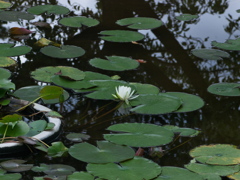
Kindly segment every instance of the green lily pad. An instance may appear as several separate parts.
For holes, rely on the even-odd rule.
[[[15,84],[10,81],[11,80],[4,79],[0,79],[0,89],[5,89],[6,90],[13,89],[14,91],[15,87]]]
[[[227,144],[218,144],[214,145],[204,145],[197,147],[190,151],[190,156],[194,158],[199,162],[214,165],[232,165],[239,164],[240,162],[240,150],[235,146]]]
[[[46,126],[47,126],[47,122],[44,120],[37,120],[29,123],[30,129],[30,130],[25,136],[31,137],[36,135],[45,130]]]
[[[69,13],[69,9],[65,7],[58,5],[40,5],[38,6],[30,7],[27,11],[32,14],[39,15],[43,13],[47,13],[48,15],[55,14],[65,14]]]
[[[240,178],[240,172],[238,172],[231,175],[228,175],[227,177],[234,180],[239,180]]]
[[[31,47],[27,46],[18,46],[14,47],[14,44],[10,43],[0,43],[0,57],[4,57],[17,56],[23,55],[29,53],[31,51]]]
[[[0,67],[8,67],[16,64],[17,62],[13,59],[9,57],[0,57]]]
[[[91,137],[89,135],[80,133],[71,133],[67,135],[66,138],[71,141],[74,142],[82,142],[83,140],[87,140]]]
[[[127,18],[121,19],[116,22],[117,24],[123,26],[127,26],[128,28],[135,29],[151,29],[159,27],[164,24],[163,23],[163,22],[159,20],[154,18],[144,17],[134,17],[132,18]]]
[[[13,137],[21,136],[27,134],[30,129],[27,123],[23,121],[17,121],[19,122],[15,123],[15,125],[11,127],[11,125],[9,128],[7,124],[2,124],[1,122],[0,127],[0,134],[2,134],[2,136],[5,132],[5,131],[7,127],[6,136]]]
[[[235,51],[239,51],[240,49],[240,38],[236,39],[228,39],[225,43],[221,43],[214,41],[212,41],[211,45],[221,49]]]
[[[66,148],[65,145],[61,142],[53,142],[49,148],[48,146],[47,152],[49,156],[54,157],[62,157],[64,153],[65,154],[68,150],[67,146]]]
[[[134,157],[134,159],[122,162],[118,164],[113,163],[103,164],[88,164],[87,167],[87,171],[92,174],[101,178],[111,180],[109,179],[126,180],[135,180],[152,179],[158,176],[161,172],[161,167],[157,164],[152,161],[149,160],[141,157]]]
[[[196,163],[191,163],[187,165],[185,165],[185,169],[186,168],[189,170],[202,175],[211,175],[222,176],[226,176],[230,175],[239,171],[240,169],[239,165],[231,166],[223,166],[211,165]]]
[[[229,58],[230,56],[230,54],[226,52],[220,50],[214,49],[195,49],[190,52],[195,56],[203,59],[212,60],[222,60],[222,58]]]
[[[97,141],[97,146],[99,147],[96,147],[86,142],[77,144],[74,145],[69,148],[69,154],[73,157],[81,161],[87,162],[90,163],[100,163],[119,162],[133,158],[135,153],[133,149],[127,146],[118,145],[107,141]]]
[[[166,167],[162,167],[162,172],[159,177],[158,177],[154,180],[204,180],[202,176],[198,174],[192,172],[186,169],[177,167],[172,167],[164,166]]]
[[[52,86],[48,85],[50,86],[44,86],[40,91],[40,96],[42,99],[46,99],[46,100],[59,98],[61,94],[62,96],[63,92],[63,89],[60,87],[56,86]]]
[[[53,117],[62,118],[62,117],[58,112],[54,111],[50,111],[45,114],[47,117]]]
[[[95,26],[99,24],[99,21],[98,20],[86,17],[82,17],[84,16],[80,17],[70,17],[64,18],[59,21],[59,23],[65,26],[74,27],[82,27],[82,25],[89,27]]]
[[[101,30],[100,35],[103,35],[100,38],[107,41],[116,42],[129,42],[142,40],[144,37],[144,35],[140,33],[134,31],[120,30],[105,30],[107,31],[102,31]]]
[[[50,46],[46,46],[42,48],[41,48],[40,52],[44,54],[45,55],[56,58],[72,58],[79,57],[85,54],[85,50],[80,47],[71,45],[63,45],[60,47]]]
[[[22,164],[26,162],[26,161],[18,159],[12,159],[10,160],[4,161],[0,163],[1,168],[2,168],[7,171],[10,172],[21,172],[30,170],[33,166],[32,164]]]
[[[199,131],[194,129],[188,128],[181,128],[177,126],[169,125],[164,125],[163,127],[174,132],[175,133],[179,134],[179,136],[188,137],[192,137],[196,136],[201,132]]]
[[[34,15],[24,12],[16,11],[0,11],[0,20],[5,21],[19,21],[23,19],[27,20],[31,20],[35,18]]]
[[[106,70],[119,71],[129,70],[137,68],[139,65],[140,64],[136,61],[132,59],[127,57],[115,56],[107,56],[108,61],[100,58],[94,58],[89,61],[90,64],[95,67],[98,68]]]
[[[14,122],[21,121],[22,120],[22,116],[18,114],[11,114],[7,115],[3,117],[2,118],[0,121],[1,123],[5,123]]]
[[[20,180],[22,177],[23,176],[19,173],[13,173],[11,174],[0,174],[0,179],[3,180],[11,180],[9,179],[14,180]]]
[[[174,133],[171,131],[160,126],[154,125],[155,124],[134,123],[124,123],[122,124],[116,124],[111,126],[106,129],[108,130],[117,132],[121,132],[123,133],[109,134],[104,134],[104,138],[107,140],[117,144],[126,145],[134,147],[147,147],[164,145],[170,143],[173,139]]]
[[[3,9],[11,7],[13,5],[11,3],[3,1],[0,1],[0,9]]]
[[[130,111],[141,114],[161,114],[170,113],[178,110],[182,104],[182,103],[181,99],[174,96],[171,96],[164,93],[161,93],[157,94],[148,94],[140,95],[137,98],[130,101],[131,106],[137,106],[131,109],[130,110]]]
[[[68,180],[81,180],[79,179],[86,180],[93,180],[96,178],[94,176],[87,172],[74,172],[73,174],[68,176],[67,179]]]
[[[57,176],[69,175],[73,173],[74,171],[75,173],[75,168],[72,167],[68,165],[60,164],[53,164],[49,165],[45,164],[40,164],[40,166],[36,166],[32,168],[32,171],[37,172],[44,172],[45,174]]]
[[[240,96],[240,84],[238,83],[215,83],[217,84],[213,84],[208,87],[207,91],[213,94],[224,96]]]
[[[204,106],[204,102],[203,99],[198,96],[186,93],[178,92],[166,92],[168,93],[164,93],[171,96],[174,96],[180,99],[181,99],[182,103],[180,108],[174,112],[189,112],[197,110],[203,107]]]
[[[39,68],[34,71],[31,72],[31,77],[38,81],[47,82],[51,82],[51,77],[57,74],[60,76],[64,77],[68,79],[75,80],[81,80],[85,78],[85,73],[82,71],[76,68],[65,66],[49,66],[45,67]]]
[[[130,82],[129,85],[134,87],[135,91],[136,89],[137,94],[158,94],[159,92],[159,88],[155,86],[150,84],[134,83]]]
[[[198,18],[198,15],[186,14],[182,14],[178,16],[175,18],[181,21],[190,21],[194,19]]]
[[[0,68],[0,78],[3,79],[7,79],[11,77],[11,72],[8,70],[4,68]]]

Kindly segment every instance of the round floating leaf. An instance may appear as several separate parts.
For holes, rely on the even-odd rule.
[[[46,66],[48,67],[39,68],[34,71],[31,72],[31,77],[38,81],[47,82],[51,82],[51,77],[55,75],[56,74],[58,74],[69,79],[76,80],[81,80],[85,78],[85,73],[82,71],[76,68],[65,66]]]
[[[17,11],[0,11],[0,20],[5,21],[20,21],[21,19],[30,20],[34,19],[35,18],[34,15],[28,13]]]
[[[47,152],[49,156],[54,157],[62,157],[62,155],[68,151],[68,148],[66,147],[65,146],[62,142],[53,142],[49,148],[48,146]]]
[[[6,67],[14,65],[17,63],[14,59],[7,57],[0,57],[0,67]]]
[[[133,83],[129,83],[129,85],[134,86],[136,90],[137,94],[158,94],[159,92],[159,88],[153,85],[149,84]]]
[[[101,178],[106,179],[128,180],[135,180],[152,179],[158,176],[161,172],[161,167],[157,164],[147,159],[140,157],[134,157],[134,159],[122,162],[118,164],[113,163],[103,164],[88,164],[87,167],[87,171],[92,174]]]
[[[11,3],[3,1],[0,1],[0,8],[2,9],[11,7],[13,5]]]
[[[169,125],[164,125],[163,127],[174,132],[175,133],[179,134],[179,136],[188,137],[192,137],[196,136],[201,132],[199,131],[194,129],[188,128],[181,128],[177,126]]]
[[[2,68],[0,68],[0,78],[3,79],[7,79],[11,77],[11,72],[9,70]]]
[[[203,177],[198,174],[192,172],[186,169],[182,168],[175,167],[171,167],[165,166],[166,167],[162,167],[162,172],[159,177],[158,177],[154,180],[204,180]]]
[[[47,122],[44,120],[37,120],[29,123],[30,129],[30,130],[25,136],[31,137],[36,135],[45,130],[46,126],[47,126]]]
[[[39,15],[43,13],[47,13],[48,15],[55,14],[65,14],[69,13],[69,9],[65,7],[58,5],[38,5],[40,6],[35,6],[28,9],[27,11],[32,14]]]
[[[75,168],[72,167],[67,165],[61,164],[53,164],[49,165],[45,164],[40,164],[40,166],[36,166],[32,168],[32,171],[37,172],[44,172],[45,174],[57,176],[69,175],[73,173],[74,171],[75,173]]]
[[[108,30],[104,31],[101,31],[100,34],[104,36],[99,37],[102,39],[107,41],[118,42],[129,42],[142,40],[144,37],[144,35],[140,33],[132,31],[122,30]]]
[[[89,61],[90,64],[95,67],[98,68],[106,70],[119,71],[129,70],[137,68],[139,65],[140,64],[136,61],[132,59],[127,57],[115,56],[107,56],[108,61],[100,58],[94,58]]]
[[[222,60],[222,58],[229,58],[230,56],[230,54],[226,52],[220,50],[214,49],[195,49],[190,52],[197,57],[204,59],[213,60]]]
[[[71,141],[76,142],[82,142],[83,140],[87,140],[91,137],[89,135],[80,133],[71,133],[67,135],[66,138]]]
[[[70,147],[69,150],[69,154],[73,157],[79,160],[90,163],[100,163],[119,162],[133,158],[135,153],[133,149],[127,146],[118,145],[107,141],[97,141],[97,146],[99,147],[96,147],[88,143],[82,143],[76,144]]]
[[[182,104],[182,101],[178,98],[177,97],[168,95],[164,93],[159,93],[161,94],[151,94],[139,95],[139,97],[130,101],[130,104],[133,106],[137,106],[133,108],[130,111],[141,114],[161,114],[170,113],[179,109],[179,108]]]
[[[14,180],[20,180],[22,177],[23,176],[19,173],[12,173],[10,174],[0,174],[0,179],[3,180],[11,180],[9,179]]]
[[[99,21],[98,20],[86,17],[66,17],[68,18],[64,18],[59,21],[60,24],[71,27],[82,27],[82,25],[89,27],[95,26],[99,24]]]
[[[198,18],[198,15],[184,14],[181,15],[176,17],[176,19],[177,19],[181,21],[190,21],[194,19]]]
[[[239,180],[240,178],[240,172],[236,172],[238,173],[235,173],[231,175],[227,176],[229,178],[235,180]]]
[[[22,116],[18,114],[10,114],[8,115],[7,115],[3,117],[2,118],[0,122],[3,123],[15,122],[20,121],[22,120]]]
[[[190,156],[194,158],[198,161],[202,163],[210,164],[215,165],[230,165],[239,164],[240,162],[240,150],[236,147],[232,145],[224,144],[218,144],[214,145],[202,145],[204,146],[197,147],[190,151]]]
[[[209,175],[225,176],[230,175],[239,171],[240,169],[238,165],[234,166],[223,166],[211,165],[196,163],[191,163],[187,165],[185,165],[185,169],[186,168],[189,170],[199,174],[206,175],[211,174]]]
[[[61,87],[55,86],[45,86],[40,90],[40,94],[41,98],[46,99],[46,100],[59,98],[61,94],[62,96],[63,92],[63,89]]]
[[[68,180],[81,180],[79,179],[86,180],[93,180],[96,178],[94,176],[87,172],[74,172],[73,174],[68,176],[67,179]]]
[[[135,29],[151,29],[159,27],[163,24],[163,22],[157,19],[146,17],[135,17],[131,18],[126,18],[118,20],[116,23],[122,26],[128,26],[128,28]]]
[[[211,42],[212,46],[214,46],[218,48],[226,50],[239,51],[240,49],[240,38],[236,39],[228,39],[225,43],[221,43],[214,41]]]
[[[168,93],[164,93],[171,96],[174,96],[182,100],[183,103],[181,105],[179,109],[174,112],[188,112],[197,110],[203,107],[204,106],[204,102],[203,99],[198,96],[190,94],[179,92],[166,92]]]
[[[5,56],[3,57],[16,56],[23,55],[29,53],[31,51],[31,47],[27,46],[18,46],[14,47],[14,44],[10,43],[0,43],[0,57],[1,57]]]
[[[71,45],[63,45],[59,48],[60,47],[50,46],[46,46],[42,48],[41,48],[40,52],[41,52],[46,55],[51,57],[58,58],[73,58],[83,56],[81,55],[85,54],[85,50],[80,47]]]
[[[10,81],[11,80],[4,79],[0,79],[0,88],[2,88],[6,90],[13,89],[15,89],[15,84]]]
[[[9,172],[21,172],[30,170],[33,166],[32,164],[22,164],[26,162],[23,160],[16,159],[12,159],[10,160],[4,161],[0,163],[1,167]]]
[[[238,83],[215,83],[217,84],[213,84],[209,86],[207,90],[209,90],[207,91],[213,94],[224,96],[240,96],[240,84]]]
[[[136,147],[147,147],[164,145],[170,143],[173,139],[174,133],[171,131],[160,126],[155,125],[151,124],[137,123],[124,123],[122,124],[116,124],[111,126],[106,129],[108,130],[117,132],[121,132],[123,133],[111,134],[104,134],[104,138],[107,140],[117,144],[126,145]]]
[[[7,130],[6,135],[11,137],[15,137],[20,136],[27,134],[30,128],[29,127],[27,123],[23,121],[18,121],[14,126],[14,127],[9,128],[6,127],[9,125],[5,124],[0,124],[0,134],[2,134],[3,135],[6,129],[7,128]]]

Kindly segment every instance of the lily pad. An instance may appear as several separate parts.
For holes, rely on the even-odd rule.
[[[35,6],[28,9],[27,11],[32,14],[39,15],[43,13],[47,13],[48,15],[55,14],[65,14],[69,13],[69,9],[65,7],[58,5],[38,5],[40,6]]]
[[[49,156],[54,157],[62,157],[64,153],[65,154],[68,150],[67,146],[66,148],[65,145],[61,142],[53,142],[49,148],[48,146],[47,152]]]
[[[188,137],[192,137],[196,136],[201,132],[199,131],[194,129],[188,128],[181,128],[177,126],[168,125],[164,125],[163,127],[169,130],[171,130],[175,133],[179,134],[179,136]]]
[[[0,179],[3,180],[10,180],[8,179],[15,180],[20,180],[22,177],[23,176],[19,173],[12,173],[10,174],[0,174]]]
[[[9,89],[13,89],[14,91],[15,87],[15,84],[10,81],[11,80],[5,79],[0,79],[0,89],[9,90]]]
[[[0,57],[4,57],[17,56],[23,55],[29,53],[31,51],[31,47],[27,46],[18,46],[14,47],[14,44],[10,43],[0,43]]]
[[[230,54],[226,52],[220,50],[214,49],[195,49],[190,52],[195,56],[203,59],[212,60],[222,60],[222,58],[229,58],[230,56]]]
[[[134,147],[147,147],[164,145],[170,143],[173,139],[174,133],[171,131],[160,126],[154,125],[155,124],[134,123],[124,123],[122,124],[116,124],[111,126],[106,129],[108,130],[117,132],[121,132],[122,133],[108,134],[104,134],[104,138],[107,140],[117,144],[126,145]]]
[[[202,176],[198,174],[192,172],[186,169],[177,167],[172,167],[164,166],[166,167],[162,167],[162,172],[159,177],[158,177],[154,180],[204,180]]]
[[[238,172],[231,175],[228,175],[227,177],[234,180],[239,180],[240,178],[240,172]]]
[[[116,42],[129,42],[142,40],[144,37],[144,35],[140,33],[132,31],[122,30],[105,30],[107,31],[102,31],[101,30],[100,35],[103,35],[100,38],[107,41]]]
[[[13,59],[9,57],[0,57],[0,67],[8,67],[16,64],[17,62]]]
[[[116,23],[122,26],[127,26],[128,28],[135,29],[151,29],[159,27],[164,24],[163,23],[163,22],[159,20],[154,18],[144,17],[135,17],[131,18],[126,18],[118,20]]]
[[[139,65],[140,64],[136,61],[132,59],[127,57],[115,56],[107,56],[108,61],[100,58],[94,58],[89,61],[90,64],[95,67],[98,68],[105,70],[120,71],[129,70],[137,68]]]
[[[87,162],[90,163],[100,163],[119,162],[133,158],[135,153],[133,149],[127,146],[118,145],[107,141],[97,141],[97,146],[99,147],[96,147],[86,142],[77,144],[74,145],[69,148],[69,154],[73,157],[81,161]]]
[[[0,20],[5,21],[19,21],[23,19],[27,20],[31,20],[35,18],[34,15],[28,13],[17,11],[0,11]]]
[[[130,111],[141,114],[161,114],[170,113],[178,110],[182,104],[182,103],[181,99],[174,96],[171,96],[164,93],[161,93],[157,94],[149,94],[139,95],[139,97],[131,101],[130,102],[131,106],[137,106],[133,108]]]
[[[7,129],[6,134],[6,136],[13,137],[21,136],[27,134],[30,129],[27,123],[23,121],[19,121],[15,124],[13,125],[15,126],[10,127],[9,128],[7,124],[2,124],[1,122],[0,127],[0,134],[4,135],[2,134],[4,134],[6,129]]]
[[[211,45],[221,49],[235,51],[239,51],[240,49],[240,38],[236,39],[228,39],[225,43],[221,43],[214,41],[212,41]]]
[[[68,180],[81,180],[79,179],[86,180],[93,180],[96,178],[94,176],[87,172],[74,172],[74,173],[68,176],[67,179]]]
[[[232,165],[239,164],[240,162],[240,150],[235,146],[227,144],[217,144],[213,145],[204,145],[197,147],[190,151],[190,156],[194,158],[199,162],[214,165]]]
[[[0,75],[1,79],[7,79],[11,77],[11,72],[8,70],[4,68],[0,68]]]
[[[185,169],[186,168],[189,170],[202,175],[210,175],[223,176],[227,176],[237,172],[240,170],[239,165],[231,166],[223,166],[211,165],[196,163],[191,163],[187,165],[185,165]]]
[[[47,122],[44,120],[37,120],[29,123],[30,129],[30,130],[25,136],[31,137],[36,135],[45,130],[46,126],[47,126]]]
[[[81,16],[83,17],[70,17],[64,18],[59,21],[60,24],[71,27],[82,27],[82,25],[89,27],[95,26],[99,24],[99,21],[98,20],[86,17]]]
[[[217,84],[213,84],[208,87],[207,91],[213,94],[224,96],[240,96],[240,84],[238,83],[215,83]]]
[[[7,171],[10,172],[21,172],[30,170],[33,166],[32,164],[22,164],[26,162],[26,161],[18,159],[12,159],[10,160],[4,161],[0,163],[1,168],[2,168]]]
[[[130,82],[129,85],[135,87],[134,89],[136,89],[137,94],[158,94],[159,92],[159,88],[153,85],[149,84],[136,83]]]
[[[181,99],[182,103],[180,108],[174,112],[189,112],[197,110],[203,107],[204,106],[204,102],[203,99],[198,96],[186,93],[178,92],[166,92],[168,93],[164,93],[171,96],[174,96],[180,99]]]
[[[82,71],[76,68],[65,66],[49,66],[45,67],[39,68],[34,71],[31,72],[31,77],[38,81],[47,82],[51,82],[51,77],[57,74],[60,76],[62,76],[68,79],[77,80],[81,80],[85,78],[85,73]]]
[[[83,140],[87,140],[91,137],[89,135],[80,133],[71,133],[67,135],[66,138],[71,141],[74,142],[82,142]]]
[[[92,174],[101,178],[111,180],[109,179],[126,180],[135,180],[152,179],[158,176],[161,172],[161,167],[157,164],[152,161],[149,160],[141,157],[134,157],[134,159],[122,162],[118,164],[113,163],[103,164],[88,164],[87,167],[87,171]]]
[[[178,16],[175,18],[181,21],[190,21],[194,19],[198,18],[198,15],[186,14],[182,14]]]
[[[36,166],[32,168],[32,171],[37,172],[44,172],[45,174],[57,176],[68,175],[73,174],[71,173],[75,172],[75,168],[72,167],[67,165],[61,164],[53,164],[49,165],[45,164],[40,164],[40,166]]]
[[[85,54],[85,50],[80,47],[71,45],[63,45],[60,47],[50,46],[46,46],[42,48],[41,48],[40,52],[44,54],[45,55],[56,58],[63,58],[61,59],[68,58],[72,58],[79,57]]]
[[[0,9],[3,9],[11,7],[13,5],[11,3],[3,1],[0,1]]]

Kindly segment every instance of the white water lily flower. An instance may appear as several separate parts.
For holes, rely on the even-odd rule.
[[[125,102],[128,106],[129,103],[129,100],[131,100],[136,98],[140,95],[133,95],[135,92],[135,90],[132,90],[131,87],[125,86],[120,86],[116,87],[116,94],[112,94],[115,98],[120,100],[125,101]]]

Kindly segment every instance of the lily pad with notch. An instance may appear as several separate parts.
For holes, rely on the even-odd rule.
[[[40,164],[40,166],[34,166],[32,169],[32,171],[37,172],[44,172],[45,174],[59,176],[65,175],[69,175],[76,171],[72,166],[61,164],[50,164],[52,165],[45,164],[41,163],[43,164]]]
[[[240,163],[240,151],[236,146],[227,144],[214,144],[210,145],[203,145],[195,148],[190,151],[190,156],[194,158],[198,161],[202,163],[213,165],[235,165]]]
[[[215,83],[217,84],[213,84],[208,87],[207,90],[209,92],[216,95],[227,96],[240,96],[240,84],[238,83]]]
[[[6,124],[0,123],[0,134],[2,134],[2,136],[5,132],[6,134],[6,136],[13,137],[22,136],[26,134],[27,134],[30,129],[27,123],[23,121],[17,121],[19,122],[15,122],[14,125],[11,123],[7,124],[6,122]],[[6,130],[7,128],[7,132]]]
[[[127,146],[118,145],[107,141],[97,141],[97,147],[85,142],[83,143],[79,143],[74,145],[69,148],[69,154],[73,157],[81,161],[89,163],[102,163],[119,162],[133,158],[135,153],[133,149]]]
[[[230,56],[230,54],[224,51],[219,50],[215,49],[194,49],[190,52],[195,56],[203,59],[212,60],[222,60],[222,58],[229,58]]]
[[[66,14],[70,12],[69,9],[63,6],[57,5],[37,5],[39,6],[34,6],[27,9],[28,12],[32,14],[39,15],[43,13],[47,13],[48,15],[55,14]]]
[[[180,135],[178,136],[187,137],[193,137],[197,136],[200,132],[200,131],[190,128],[182,128],[177,126],[169,125],[164,125],[163,127],[174,132],[175,133]]]
[[[144,35],[140,33],[132,31],[124,30],[104,30],[106,31],[101,31],[99,34],[103,36],[100,36],[100,38],[107,41],[116,42],[129,42],[142,40],[144,37]]]
[[[195,19],[198,18],[198,15],[186,14],[182,14],[178,16],[176,16],[176,20],[177,19],[181,21],[190,21]]]
[[[160,20],[154,18],[144,17],[133,17],[131,18],[127,18],[121,19],[116,22],[116,24],[123,26],[127,26],[128,28],[135,29],[153,29],[161,26],[162,24],[163,26],[163,22]]]
[[[19,21],[23,19],[26,20],[31,20],[35,18],[34,15],[24,12],[16,11],[0,11],[0,20],[3,21]]]
[[[122,145],[126,145],[134,147],[148,147],[164,145],[169,143],[173,140],[174,134],[173,132],[160,126],[154,125],[155,124],[134,123],[124,123],[120,124],[116,124],[111,126],[106,129],[110,131],[118,132],[119,133],[104,134],[104,138],[109,141],[118,144]]]
[[[67,154],[68,149],[60,140],[59,142],[55,142],[51,143],[51,146],[47,148],[47,152],[49,156],[54,157],[62,157],[66,152]]]
[[[4,57],[17,56],[23,55],[29,53],[31,51],[31,47],[27,46],[15,46],[14,48],[14,44],[10,43],[0,43],[0,57]]]
[[[63,45],[60,47],[50,46],[46,46],[42,48],[41,48],[40,52],[47,56],[49,56],[55,58],[67,59],[68,58],[74,58],[79,57],[85,54],[85,50],[80,47],[71,45]]]
[[[100,58],[94,58],[89,61],[90,65],[95,66],[93,67],[99,68],[105,70],[117,71],[121,71],[135,69],[139,66],[139,63],[131,58],[119,56],[107,56],[106,58],[109,60],[105,60]]]
[[[98,20],[87,17],[81,16],[77,16],[79,17],[67,17],[60,20],[59,23],[65,26],[74,27],[78,27],[76,28],[82,27],[82,25],[89,27],[95,26],[99,24],[99,21]]]
[[[135,158],[127,161],[121,162],[118,164],[114,163],[100,164],[88,164],[86,168],[87,168],[87,171],[95,176],[97,176],[104,179],[114,179],[123,180],[130,179],[135,180],[152,179],[158,176],[161,172],[161,168],[158,164],[153,162],[153,161],[140,157],[133,157]]]
[[[239,51],[240,49],[240,38],[236,39],[229,39],[225,42],[224,43],[220,43],[215,41],[212,41],[211,45],[221,49],[233,51]]]

